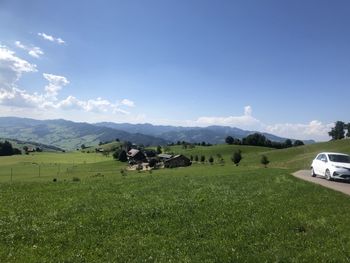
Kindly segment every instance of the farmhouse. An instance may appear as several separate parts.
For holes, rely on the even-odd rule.
[[[161,161],[163,162],[170,159],[174,156],[173,155],[167,154],[158,154],[157,156],[160,162]]]
[[[139,150],[135,149],[131,149],[127,154],[128,159],[129,163],[138,163],[146,160],[146,158],[143,152]]]
[[[191,161],[186,156],[182,155],[175,155],[175,156],[169,159],[164,161],[164,167],[167,168],[184,167],[189,166],[191,165]]]

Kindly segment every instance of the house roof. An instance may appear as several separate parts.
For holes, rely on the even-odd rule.
[[[128,152],[128,156],[133,157],[139,153],[140,151],[136,149],[132,149]]]
[[[176,155],[169,159],[165,161],[165,162],[173,160],[178,158],[182,158],[189,159],[187,157],[181,154],[177,155]]]
[[[169,159],[173,157],[173,155],[167,154],[158,154],[158,157],[162,158]]]

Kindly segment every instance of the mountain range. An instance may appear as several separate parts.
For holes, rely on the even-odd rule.
[[[171,142],[183,141],[192,142],[205,142],[213,144],[224,143],[226,137],[229,135],[235,138],[242,138],[255,132],[224,126],[211,126],[203,128],[199,127],[185,127],[145,124],[136,124],[120,123],[104,122],[92,124],[81,122],[74,122],[61,119],[51,120],[38,120],[26,118],[10,117],[0,117],[0,138],[10,138],[25,141],[30,141],[55,146],[66,150],[70,150],[78,148],[83,144],[90,146],[96,145],[100,142],[110,141],[118,139],[122,141],[130,141],[137,144],[152,145],[164,145]],[[263,133],[266,137],[272,141],[283,142],[286,138],[279,137],[272,134]],[[303,142],[308,143],[313,143],[314,141],[311,140]]]

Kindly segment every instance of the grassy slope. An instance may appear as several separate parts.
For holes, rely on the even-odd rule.
[[[350,202],[347,196],[294,178],[289,175],[290,171],[304,167],[317,152],[326,150],[350,152],[350,141],[341,141],[288,149],[270,151],[264,148],[241,147],[244,157],[241,167],[236,167],[227,160],[225,165],[195,164],[191,167],[142,173],[130,172],[124,178],[118,171],[123,165],[101,155],[80,153],[52,154],[40,154],[29,156],[8,157],[0,159],[0,172],[5,167],[14,166],[23,167],[25,163],[35,162],[47,165],[57,164],[74,166],[71,172],[57,176],[58,183],[51,182],[54,175],[46,174],[39,178],[35,173],[30,179],[23,172],[29,168],[23,168],[22,177],[17,178],[19,183],[0,183],[0,262],[29,262],[57,260],[70,262],[115,261],[221,261],[281,261],[344,262],[350,259],[350,226],[347,222],[350,215]],[[191,151],[215,156],[218,151],[228,160],[235,146],[222,145],[213,147],[198,147]],[[269,156],[272,166],[285,168],[260,168],[258,163],[260,154],[265,152]],[[81,182],[72,182],[72,176],[80,176]],[[104,177],[95,176],[99,171],[104,171]],[[0,176],[8,182],[8,175]],[[26,179],[34,182],[20,183]]]

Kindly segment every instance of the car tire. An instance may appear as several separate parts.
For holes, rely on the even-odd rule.
[[[311,175],[312,177],[316,177],[316,175],[313,168],[311,168]]]
[[[332,180],[331,175],[329,170],[327,169],[325,172],[325,179],[329,181],[331,181]]]

